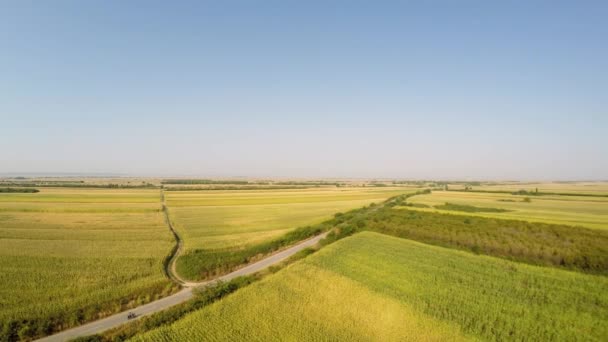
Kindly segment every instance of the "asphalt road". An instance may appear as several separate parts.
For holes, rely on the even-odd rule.
[[[312,246],[325,237],[328,233],[323,233],[300,243],[266,258],[230,273],[212,280],[200,283],[185,283],[186,287],[177,293],[169,296],[132,309],[95,321],[37,340],[37,341],[56,342],[67,341],[78,337],[101,333],[105,331],[119,326],[133,320],[139,319],[144,316],[156,313],[186,301],[193,298],[193,288],[208,286],[219,281],[228,281],[237,277],[252,274],[284,260],[298,252],[308,247]],[[131,320],[127,318],[129,312],[135,313],[137,317]]]

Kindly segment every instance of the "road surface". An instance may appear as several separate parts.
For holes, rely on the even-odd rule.
[[[198,283],[189,283],[183,284],[187,287],[172,295],[126,311],[95,321],[43,338],[37,341],[52,342],[58,342],[67,341],[78,337],[101,333],[105,331],[119,326],[128,322],[127,316],[129,312],[135,313],[137,317],[133,320],[161,311],[186,301],[193,297],[193,289],[199,287],[205,287],[220,281],[228,281],[237,277],[252,274],[284,260],[305,248],[313,246],[327,235],[327,233],[323,233],[314,237],[299,243],[291,247],[233,272],[209,281]]]

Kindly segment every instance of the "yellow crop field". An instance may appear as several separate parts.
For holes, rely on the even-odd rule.
[[[55,330],[75,325],[167,294],[175,287],[164,275],[162,263],[175,242],[160,212],[159,190],[121,190],[66,188],[42,188],[39,193],[12,193],[0,194],[0,291],[0,322],[6,325],[17,324],[23,336],[36,336],[45,335]]]
[[[554,195],[532,196],[527,197],[523,196],[504,193],[491,193],[456,191],[434,191],[430,194],[418,195],[408,199],[408,203],[422,205],[428,207],[407,207],[414,210],[447,212],[458,214],[521,220],[581,226],[599,229],[608,229],[608,197],[564,196]],[[475,207],[482,209],[460,210],[455,206],[451,211],[449,206],[439,210],[435,206],[441,207],[447,203]],[[484,208],[504,209],[504,212],[485,212]]]
[[[336,213],[361,207],[374,202],[379,202],[396,195],[416,191],[408,188],[320,188],[289,190],[191,191],[166,191],[165,195],[172,222],[184,242],[184,249],[177,262],[177,272],[184,277],[191,279],[199,279],[213,273],[216,267],[224,265],[228,258],[243,260],[242,254],[250,250],[255,251],[256,246],[280,237],[299,227],[316,224],[330,218]]]
[[[136,337],[133,341],[193,341],[197,340],[220,341],[229,336],[235,340],[259,341],[278,340],[311,340],[442,341],[467,340],[578,340],[582,331],[587,340],[600,340],[608,334],[605,318],[608,313],[608,278],[548,268],[536,267],[505,260],[437,247],[370,232],[362,232],[322,249],[317,253],[176,322]]]
[[[480,185],[473,185],[471,190],[496,191],[506,191],[515,192],[521,190],[531,191],[533,192],[537,190],[541,192],[556,193],[578,194],[601,195],[608,195],[608,182],[582,182],[515,182],[493,183],[483,183]],[[448,188],[456,190],[459,189],[464,189],[464,184],[450,184]]]

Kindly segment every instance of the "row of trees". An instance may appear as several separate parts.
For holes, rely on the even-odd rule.
[[[19,188],[8,187],[4,188],[0,188],[0,193],[38,193],[39,191],[38,189],[32,188]]]

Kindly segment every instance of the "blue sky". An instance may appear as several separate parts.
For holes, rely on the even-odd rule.
[[[608,3],[604,1],[428,1],[424,2],[340,1],[242,1],[185,2],[113,1],[7,1],[0,4],[0,173],[31,172],[105,172],[141,175],[178,175],[274,177],[362,177],[480,179],[608,179]]]

